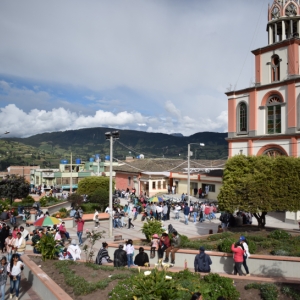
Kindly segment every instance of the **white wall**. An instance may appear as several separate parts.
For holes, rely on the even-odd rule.
[[[290,140],[288,139],[283,139],[281,140],[254,140],[253,143],[253,155],[257,155],[258,151],[264,146],[270,144],[278,145],[285,149],[285,150],[289,155],[290,151],[290,145],[289,147]]]
[[[235,143],[231,143],[232,151],[232,156],[238,155],[240,154],[240,150],[243,150],[243,155],[248,155],[248,143],[246,142],[233,142]]]
[[[271,66],[266,64],[270,62],[271,62],[271,57],[275,54],[277,54],[282,61],[281,60],[280,67],[280,80],[283,80],[287,78],[288,74],[287,55],[288,57],[288,47],[283,47],[283,48],[268,52],[261,55],[261,83],[262,85],[266,84],[271,83]]]

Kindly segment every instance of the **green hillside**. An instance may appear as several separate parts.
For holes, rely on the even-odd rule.
[[[115,130],[108,128],[90,128],[84,129],[39,134],[26,138],[6,138],[0,140],[0,170],[4,170],[8,165],[27,165],[34,164],[43,167],[57,167],[60,160],[64,158],[69,159],[72,150],[73,158],[80,158],[83,160],[87,160],[95,154],[100,154],[102,159],[109,154],[109,142],[105,140],[105,132]],[[114,143],[114,158],[123,159],[127,156],[136,156],[143,153],[147,157],[155,157],[182,158],[187,156],[187,147],[188,143],[205,143],[205,147],[198,147],[192,144],[191,148],[194,153],[193,159],[225,159],[228,155],[228,145],[226,141],[227,133],[204,132],[195,134],[188,137],[182,137],[159,133],[152,133],[130,130],[119,130],[120,134],[120,139]]]

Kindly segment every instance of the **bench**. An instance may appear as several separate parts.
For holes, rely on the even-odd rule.
[[[124,240],[122,237],[122,235],[117,235],[115,236],[114,237],[114,241],[119,241]]]

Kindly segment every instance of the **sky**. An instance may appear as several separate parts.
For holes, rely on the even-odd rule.
[[[254,84],[254,57],[251,50],[266,46],[268,39],[266,29],[268,3],[272,4],[272,0],[147,0],[91,0],[87,1],[71,0],[56,1],[16,0],[12,1],[0,1],[0,138],[3,131],[10,131],[10,137],[25,137],[40,133],[92,127],[108,127],[166,133],[181,133],[187,136],[204,131],[227,132],[227,98],[225,94],[228,90],[245,88]]]

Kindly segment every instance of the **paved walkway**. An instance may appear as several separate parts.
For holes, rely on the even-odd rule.
[[[36,293],[32,288],[28,281],[24,278],[22,278],[21,281],[19,296],[19,299],[22,300],[42,300],[42,298],[38,295]],[[10,281],[9,279],[7,280],[6,291],[5,300],[10,298],[9,297]],[[13,298],[14,300],[15,298],[15,293]]]

